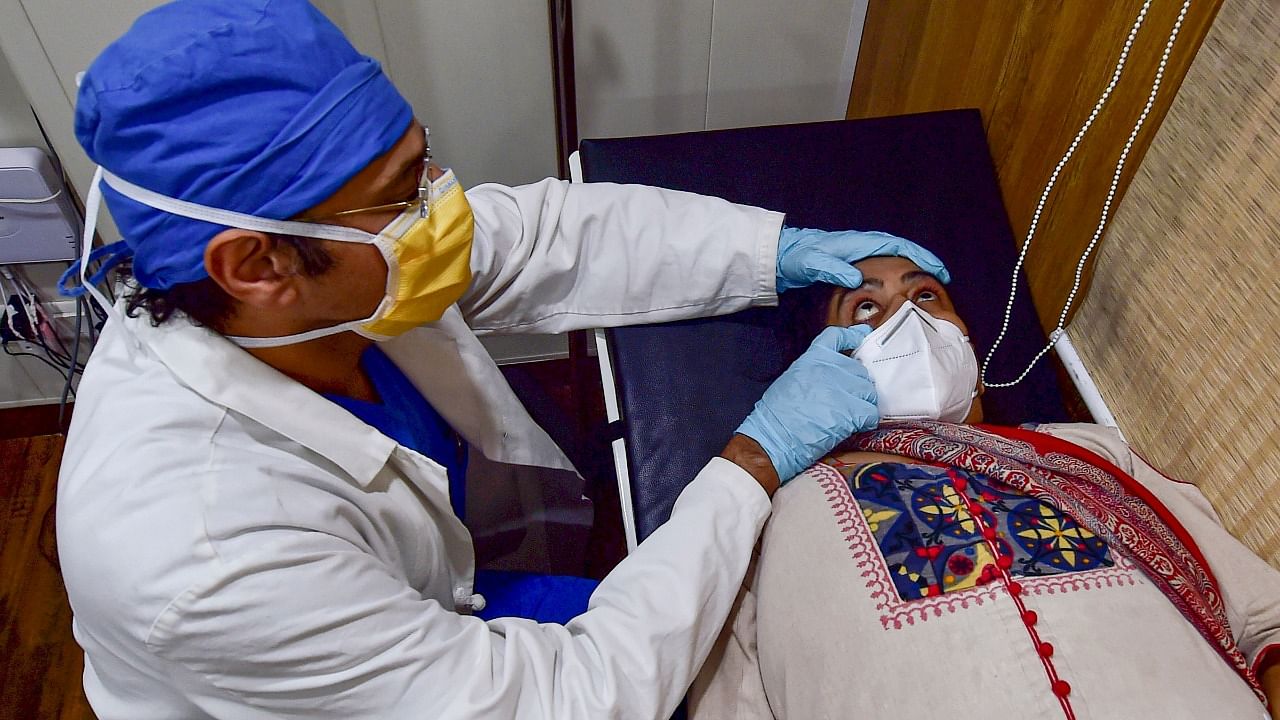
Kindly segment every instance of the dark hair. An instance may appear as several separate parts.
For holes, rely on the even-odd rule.
[[[779,296],[779,310],[789,319],[782,327],[782,341],[786,344],[789,356],[794,359],[804,352],[812,342],[827,326],[827,314],[832,295],[840,288],[824,283],[818,283],[811,286],[791,290]]]
[[[164,290],[145,288],[133,282],[126,296],[126,312],[132,318],[145,309],[155,327],[180,312],[197,325],[220,331],[235,312],[235,301],[211,277],[196,281],[178,284]],[[270,234],[272,242],[292,248],[298,258],[301,275],[308,277],[317,277],[329,271],[334,265],[334,258],[321,244],[311,239],[287,235]],[[131,265],[125,263],[120,270],[129,280],[133,277]]]

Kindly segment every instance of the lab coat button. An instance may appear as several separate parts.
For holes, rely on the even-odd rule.
[[[460,586],[454,589],[454,599],[456,609],[461,612],[477,612],[484,609],[487,604],[487,602],[483,596],[477,593],[471,593],[468,588]]]

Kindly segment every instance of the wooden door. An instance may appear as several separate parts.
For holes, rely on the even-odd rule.
[[[849,119],[969,107],[980,108],[1015,238],[1025,239],[1046,182],[1109,82],[1126,38],[1143,3],[1139,0],[870,0],[848,108]],[[1076,262],[1094,235],[1122,148],[1147,99],[1164,46],[1182,7],[1181,0],[1153,0],[1111,97],[1057,181],[1057,187],[1041,215],[1026,268],[1034,300],[1046,331],[1054,328],[1073,281]],[[1192,1],[1182,24],[1155,103],[1127,159],[1112,208],[1122,196],[1220,6],[1221,0]]]

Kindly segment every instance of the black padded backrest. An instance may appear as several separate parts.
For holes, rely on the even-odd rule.
[[[639,183],[705,194],[786,212],[788,225],[826,229],[880,230],[912,239],[937,253],[953,273],[949,291],[977,346],[980,362],[999,332],[1016,252],[978,110],[958,110],[907,116],[581,142],[584,180],[591,182]],[[718,453],[768,385],[801,349],[792,340],[796,307],[805,303],[804,290],[784,293],[778,309],[757,309],[711,319],[612,329],[608,333],[620,396],[639,538],[643,539],[668,518],[676,496],[708,460]],[[1065,420],[1066,414],[1052,365],[1043,360],[1020,386],[988,390],[983,399],[987,422],[1002,424]],[[1014,376],[1046,341],[1021,277],[1010,331],[992,365],[991,378],[998,381]]]

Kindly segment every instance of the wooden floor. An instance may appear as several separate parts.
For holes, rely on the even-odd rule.
[[[63,446],[62,435],[47,435],[0,441],[0,643],[0,720],[93,719],[81,686],[82,654],[71,635],[71,614],[59,572],[54,533],[54,505],[56,478]]]

